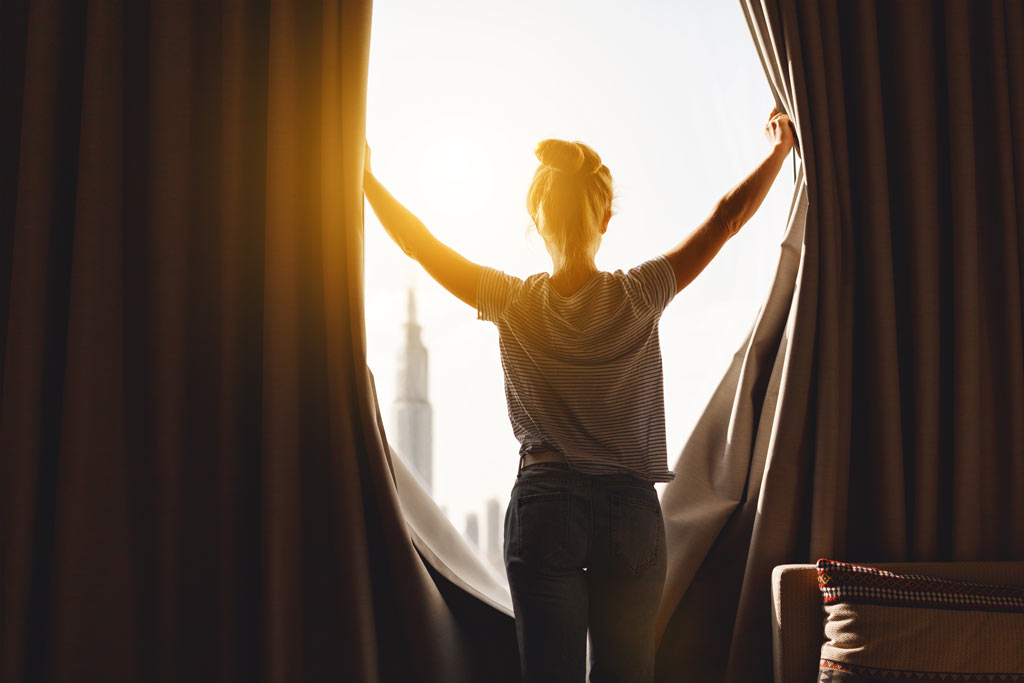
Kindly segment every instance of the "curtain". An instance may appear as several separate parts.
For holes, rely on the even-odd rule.
[[[519,680],[513,621],[479,576],[440,571],[425,561],[406,525],[366,363],[362,300],[362,178],[365,102],[371,6],[370,0],[184,2],[119,0],[11,2],[0,3],[0,585],[0,681],[273,681],[328,680],[389,681]],[[416,536],[438,566],[460,563],[459,549]]]
[[[828,557],[850,561],[1021,560],[1024,554],[1024,359],[1024,5],[1016,2],[798,2],[794,0],[742,0],[749,27],[780,108],[797,122],[802,167],[775,280],[761,313],[681,453],[664,496],[670,568],[660,614],[657,680],[766,681],[771,678],[770,572],[778,564]]]

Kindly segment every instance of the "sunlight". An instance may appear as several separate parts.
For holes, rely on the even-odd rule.
[[[419,165],[419,179],[422,195],[429,203],[431,212],[442,217],[462,218],[480,212],[492,203],[494,188],[494,163],[482,148],[471,139],[462,135],[445,135],[427,145]]]

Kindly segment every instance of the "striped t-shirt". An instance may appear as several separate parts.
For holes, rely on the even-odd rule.
[[[660,255],[627,271],[598,272],[571,296],[563,297],[551,285],[548,273],[535,274],[523,280],[486,266],[482,267],[477,294],[478,318],[497,324],[509,417],[522,454],[555,450],[563,455],[572,469],[593,474],[621,473],[624,468],[650,481],[667,482],[676,476],[667,466],[662,367],[658,327],[662,312],[676,292],[676,279],[666,256]]]

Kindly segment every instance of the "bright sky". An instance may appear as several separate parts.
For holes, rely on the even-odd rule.
[[[550,261],[525,209],[526,192],[537,163],[532,151],[539,140],[551,137],[583,141],[595,149],[612,172],[617,206],[596,262],[604,270],[626,269],[670,248],[704,219],[717,199],[749,173],[770,151],[762,131],[774,102],[738,2],[694,1],[519,0],[515,2],[380,0],[374,5],[367,107],[367,132],[375,174],[437,237],[468,258],[521,277],[550,269]],[[497,496],[504,511],[518,466],[518,447],[507,417],[495,327],[437,284],[393,244],[366,205],[366,309],[369,364],[375,376],[385,425],[389,429],[407,288],[414,287],[430,365],[430,396],[434,413],[434,496],[461,531],[467,513],[477,512],[484,544],[486,499]],[[672,468],[693,426],[753,323],[774,275],[793,188],[792,161],[785,165],[760,211],[666,310],[660,328],[664,366],[669,464]]]

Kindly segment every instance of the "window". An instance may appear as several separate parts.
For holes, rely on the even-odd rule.
[[[406,0],[375,6],[369,70],[367,125],[375,172],[394,195],[422,219],[438,237],[471,259],[520,276],[550,269],[550,262],[525,210],[525,194],[535,167],[534,144],[547,137],[582,140],[596,149],[611,170],[616,184],[616,210],[596,263],[604,270],[625,269],[673,246],[707,215],[717,198],[748,174],[769,151],[761,131],[774,102],[738,4],[641,2],[626,10],[617,2],[464,3],[451,0],[426,4]],[[468,515],[476,514],[480,545],[486,549],[489,535],[487,500],[497,499],[502,516],[518,465],[518,447],[508,422],[494,325],[476,320],[474,311],[444,291],[391,243],[370,210],[366,214],[366,300],[369,355],[389,436],[396,432],[392,410],[409,288],[415,289],[417,316],[429,358],[429,396],[433,410],[433,495],[459,530],[466,529]],[[768,294],[793,190],[792,167],[787,163],[758,214],[668,308],[661,323],[670,468]]]

